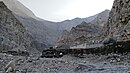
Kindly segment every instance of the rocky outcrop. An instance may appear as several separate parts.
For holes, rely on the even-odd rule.
[[[62,35],[60,36],[56,45],[63,48],[69,48],[69,46],[76,45],[80,44],[85,43],[89,44],[98,43],[100,39],[99,38],[102,33],[101,28],[102,30],[102,25],[103,27],[104,23],[106,23],[109,16],[109,10],[106,10],[98,14],[96,18],[90,22],[88,23],[84,21],[80,24],[75,27],[72,28],[71,31],[67,32],[67,31],[62,33]]]
[[[27,32],[25,28],[19,20],[17,19],[16,18],[13,14],[13,12],[9,10],[5,4],[1,1],[0,4],[0,51],[8,51],[14,48],[23,47],[19,49],[25,49],[27,52],[30,48],[31,50],[31,45],[30,47],[31,41],[31,37],[29,33]]]
[[[105,24],[104,28],[103,32],[104,30],[104,37],[107,37],[105,36],[110,37],[116,37],[117,40],[126,40],[130,39],[129,36],[130,38],[130,1],[128,0],[115,0],[109,16],[108,22]]]

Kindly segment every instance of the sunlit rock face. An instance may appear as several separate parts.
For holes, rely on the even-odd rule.
[[[25,28],[16,18],[13,14],[12,11],[9,10],[5,4],[1,1],[0,4],[0,51],[5,51],[13,49],[13,48],[22,47],[21,49],[25,49],[27,50],[31,49],[30,45],[31,41],[31,37],[27,32]]]
[[[129,36],[130,32],[130,0],[115,0],[112,8],[110,13],[108,21],[104,27],[104,31],[103,29],[104,33],[105,38],[106,36],[111,37],[115,37],[121,40],[129,39],[130,35]]]

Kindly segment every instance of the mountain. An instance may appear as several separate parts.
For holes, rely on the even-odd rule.
[[[109,18],[107,22],[104,27],[103,32],[104,30],[104,37],[113,37],[117,39],[118,40],[126,40],[130,39],[129,36],[130,38],[130,6],[129,8],[130,4],[130,1],[128,0],[115,0],[109,16]]]
[[[104,26],[104,25],[107,21],[108,19],[110,10],[104,10],[103,12],[99,13],[95,19],[90,22],[95,25]]]
[[[32,12],[33,11],[31,11],[18,1],[16,0],[2,0],[6,5],[13,13],[14,16],[26,27],[28,31],[31,35],[35,44],[36,48],[40,48],[38,47],[42,48],[46,47],[52,44],[54,39],[56,38],[58,34],[55,33],[58,33],[58,30],[56,29],[57,25],[54,25],[53,24],[53,22],[46,21],[35,16]],[[50,28],[48,25],[50,24],[54,26],[54,28]]]
[[[84,21],[88,23],[90,22],[92,23],[93,22],[94,24],[97,23],[97,24],[100,24],[102,27],[105,21],[106,22],[109,15],[110,10],[105,10],[99,13],[89,17],[86,17],[86,18],[76,18],[71,20],[66,20],[58,23],[61,28],[68,31],[70,31],[72,29],[72,27],[75,27]],[[102,24],[99,23],[98,22],[101,22]],[[97,22],[97,21],[99,21]]]
[[[60,36],[56,45],[61,48],[61,47],[64,48],[74,45],[78,44],[87,43],[91,43],[93,38],[94,41],[94,37],[99,36],[97,35],[101,33],[101,27],[96,25],[94,25],[90,23],[83,22],[79,25],[77,25],[77,26],[72,28],[70,32],[68,31],[64,31],[61,36],[61,38]]]
[[[64,30],[70,31],[72,28],[73,27],[77,26],[78,25],[84,21],[86,21],[88,23],[94,20],[98,15],[97,13],[96,15],[85,18],[77,18],[70,20],[68,20],[60,22],[53,22],[42,19],[37,17],[33,14],[31,10],[30,10],[18,1],[16,0],[2,0],[6,5],[13,13],[13,14],[23,25],[31,35],[33,39],[33,41],[34,41],[32,45],[39,49],[44,49],[42,48],[53,46],[57,40],[58,38]]]
[[[88,23],[95,19],[96,18],[98,14],[88,17],[84,18],[76,18],[71,20],[67,20],[60,22],[58,22],[58,23],[61,29],[62,28],[63,30],[67,30],[69,31],[73,28],[71,27],[74,27],[83,22],[84,21]]]
[[[102,12],[97,15],[95,19],[94,18],[91,22],[87,23],[88,22],[84,21],[76,26],[77,27],[73,27],[70,31],[67,31],[67,30],[63,32],[61,36],[59,37],[57,43],[55,44],[59,47],[57,48],[67,48],[74,45],[81,44],[85,43],[90,44],[99,42],[100,39],[99,38],[102,33],[103,33],[102,30],[103,27],[105,23],[106,23],[109,16],[109,10],[106,10]]]
[[[16,14],[23,17],[28,17],[26,16],[30,17],[35,18],[37,17],[32,13],[32,11],[27,8],[22,4],[18,1],[16,0],[0,0],[1,1],[3,1],[8,8]]]
[[[30,34],[26,31],[26,29],[18,19],[17,21],[17,19],[13,14],[13,12],[9,9],[7,7],[3,2],[4,1],[0,1],[0,52],[2,51],[6,51],[11,50],[15,48],[20,48],[20,50],[27,50],[27,51],[31,49],[31,38]]]

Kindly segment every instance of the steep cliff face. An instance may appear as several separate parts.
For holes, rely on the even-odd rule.
[[[4,4],[2,0],[0,3],[0,51],[4,51],[11,50],[11,49],[21,47],[20,49],[24,49],[28,50],[31,49],[30,46],[31,41],[31,37],[27,32],[23,25],[19,22],[13,14],[13,12],[9,10],[5,4]]]
[[[105,36],[110,37],[116,37],[118,41],[119,40],[124,40],[129,39],[130,35],[129,36],[130,32],[130,0],[115,0],[109,16],[108,22],[105,24],[104,29],[104,36],[107,37]]]

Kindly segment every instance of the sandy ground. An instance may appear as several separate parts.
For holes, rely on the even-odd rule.
[[[42,58],[38,59],[38,57],[30,56],[31,57],[15,56],[9,55],[1,53],[0,54],[0,73],[3,73],[4,68],[7,64],[9,61],[14,60],[16,61],[16,73],[128,73],[130,70],[130,66],[128,62],[130,59],[127,58],[130,57],[130,55],[129,54],[125,55],[114,54],[110,54],[106,56],[107,55],[94,55],[90,54],[88,55],[84,55],[85,58],[81,58],[75,57],[71,55],[66,55],[61,58]]]

